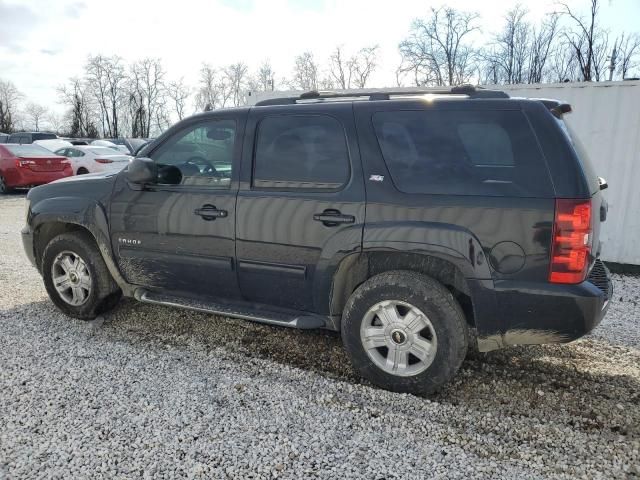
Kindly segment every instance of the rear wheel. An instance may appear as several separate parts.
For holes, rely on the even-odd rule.
[[[10,193],[12,189],[11,188],[7,186],[6,181],[3,175],[1,173],[0,175],[0,194],[5,194]]]
[[[80,167],[77,171],[76,175],[79,175],[88,174],[89,172],[86,168],[82,167]]]
[[[354,292],[347,303],[342,322],[342,338],[354,366],[366,379],[379,386],[394,391],[418,394],[433,394],[454,376],[465,357],[468,344],[468,330],[463,312],[449,291],[432,278],[414,272],[402,271],[382,273],[369,279]]]
[[[85,320],[92,320],[98,315],[114,307],[117,303],[121,296],[121,291],[111,276],[104,261],[93,240],[89,235],[82,232],[73,232],[60,235],[52,239],[45,249],[42,262],[42,272],[46,289],[53,303],[64,313],[69,316]]]

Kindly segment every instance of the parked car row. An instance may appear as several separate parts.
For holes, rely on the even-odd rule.
[[[59,137],[55,134],[50,132],[20,132],[9,134],[0,132],[0,144],[8,143],[23,144],[29,144],[45,140],[63,140],[75,145],[95,145],[113,148],[121,152],[129,155],[133,155],[143,146],[150,142],[153,138],[109,138],[103,139]]]
[[[148,143],[149,139],[112,139],[106,140],[59,138],[56,134],[45,132],[20,132],[12,134],[0,134],[0,193],[6,193],[16,188],[28,188],[70,176],[94,173],[116,173],[124,168],[132,158],[133,154]]]

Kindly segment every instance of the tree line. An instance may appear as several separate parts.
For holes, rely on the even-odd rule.
[[[206,62],[199,68],[197,85],[188,85],[183,78],[170,78],[159,58],[145,58],[128,64],[119,56],[92,55],[88,57],[81,76],[72,78],[58,89],[58,99],[67,112],[60,116],[33,102],[24,103],[24,97],[12,82],[0,80],[0,132],[47,128],[61,134],[80,137],[148,137],[158,134],[174,122],[197,111],[245,105],[248,94],[279,89],[311,90],[380,87],[372,84],[372,74],[379,69],[379,45],[370,45],[354,50],[338,44],[324,62],[319,62],[313,52],[305,51],[294,57],[292,70],[288,76],[278,77],[268,60],[252,70],[244,61],[218,67]],[[484,37],[485,44],[476,46],[482,20],[478,14],[449,7],[431,8],[425,17],[414,20],[405,39],[399,45],[400,63],[395,70],[395,86],[450,86],[466,83],[489,84],[508,84],[616,80],[628,78],[637,73],[640,66],[640,34],[624,32],[614,37],[600,23],[601,0],[586,0],[588,8],[587,12],[577,12],[565,3],[556,3],[555,9],[538,22],[531,21],[527,9],[518,4],[506,13],[500,30]]]

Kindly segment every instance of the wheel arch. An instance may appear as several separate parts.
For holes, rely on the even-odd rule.
[[[82,232],[88,235],[95,244],[113,278],[126,295],[131,296],[133,292],[120,273],[113,258],[113,254],[109,240],[109,231],[106,213],[99,202],[82,198],[65,197],[67,198],[54,198],[42,201],[33,206],[31,212],[31,228],[33,232],[33,244],[34,256],[38,270],[42,269],[42,258],[44,250],[51,239],[63,233],[74,232]]]
[[[442,284],[451,292],[462,308],[468,325],[472,327],[476,327],[472,290],[467,281],[464,269],[460,267],[459,262],[436,251],[426,252],[403,252],[386,249],[377,249],[346,257],[339,265],[334,276],[332,285],[330,310],[333,318],[339,318],[350,296],[360,285],[373,276],[386,272],[399,270],[415,272],[429,276]],[[339,320],[335,328],[339,328]]]

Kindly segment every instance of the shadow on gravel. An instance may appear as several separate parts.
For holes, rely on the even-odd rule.
[[[640,436],[638,421],[640,414],[640,377],[637,366],[640,359],[640,352],[621,349],[595,340],[584,340],[572,344],[562,345],[517,347],[485,354],[470,353],[456,378],[431,400],[497,415],[547,417],[549,411],[566,412],[566,423],[587,430],[604,430],[619,435]],[[80,342],[88,335],[96,336],[107,342],[124,342],[146,348],[160,347],[191,348],[208,351],[223,347],[229,351],[251,357],[261,358],[354,383],[363,383],[351,367],[342,346],[339,334],[325,331],[301,331],[180,310],[142,304],[126,299],[112,312],[97,321],[87,322],[69,319],[68,332]],[[34,321],[50,317],[55,311],[60,318],[66,320],[49,302],[36,302],[18,307],[0,314],[6,320],[28,316]],[[624,412],[627,420],[620,421],[620,412]]]

